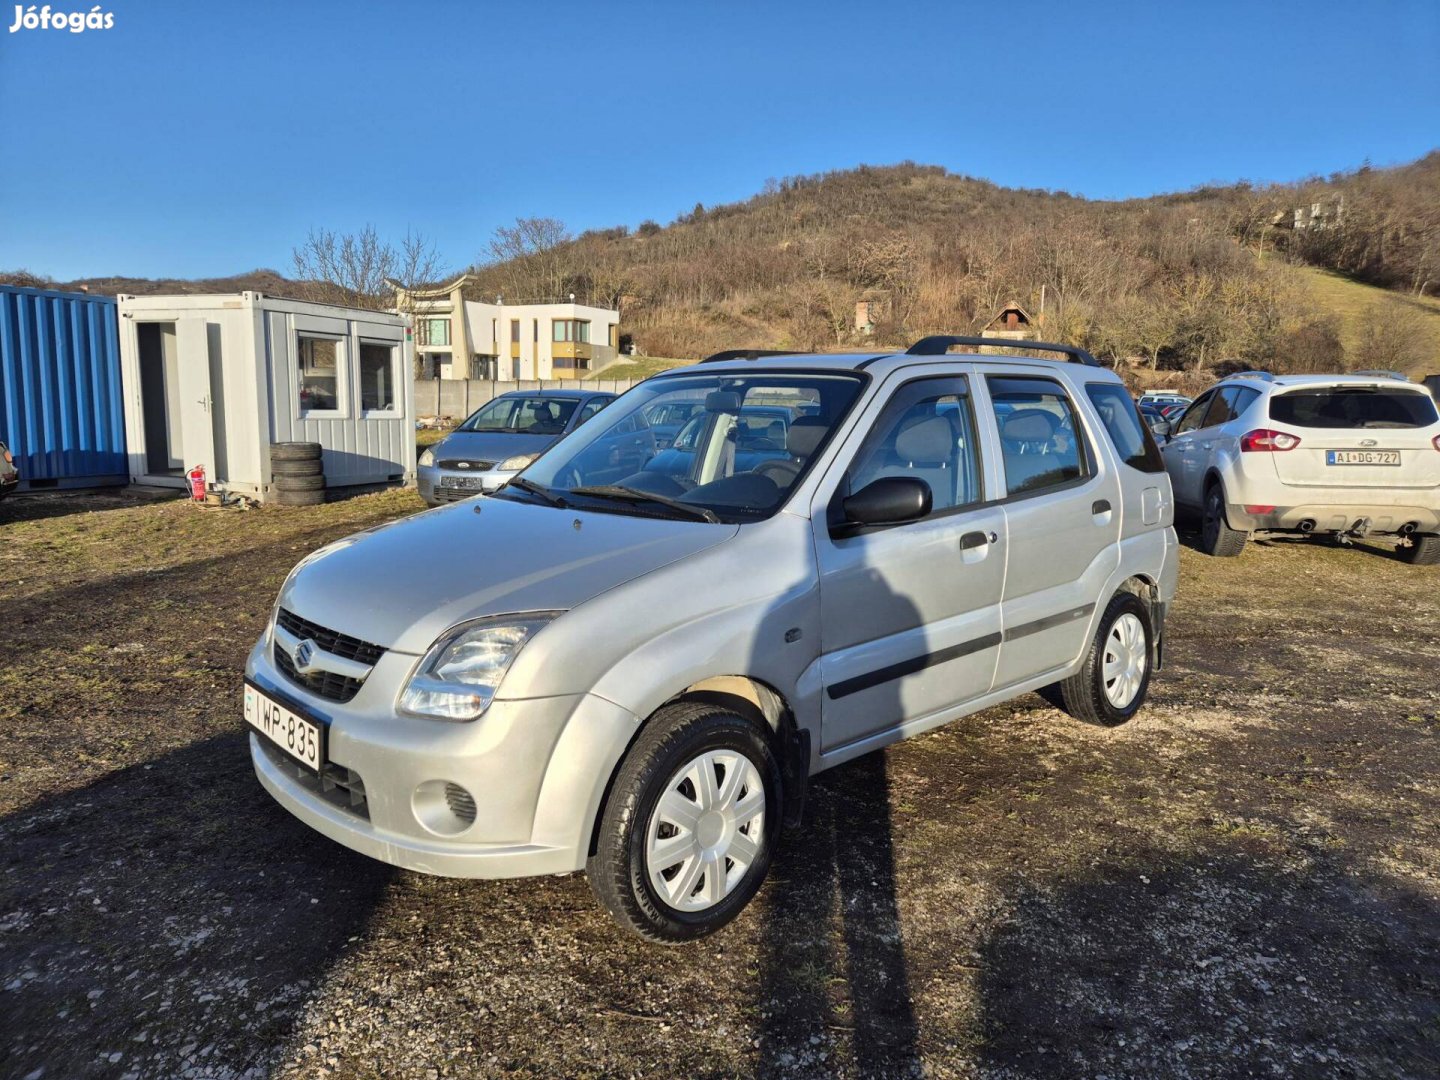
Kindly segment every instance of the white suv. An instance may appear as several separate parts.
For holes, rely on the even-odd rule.
[[[1393,372],[1363,372],[1347,375],[1292,375],[1246,372],[1227,378],[1201,395],[1172,427],[1162,452],[1179,508],[1201,515],[1201,549],[1215,556],[1237,556],[1250,536],[1270,534],[1329,534],[1344,542],[1355,536],[1395,537],[1401,555],[1411,563],[1440,563],[1440,416],[1428,391]]]
[[[903,354],[729,357],[651,377],[566,436],[501,490],[405,519],[314,552],[284,582],[271,623],[248,659],[244,705],[259,782],[284,806],[323,835],[380,860],[430,874],[484,879],[587,870],[597,895],[623,923],[655,941],[694,939],[732,919],[761,885],[781,822],[798,818],[809,775],[1032,690],[1043,690],[1078,718],[1108,726],[1125,722],[1143,705],[1179,572],[1170,489],[1158,451],[1119,378],[1078,349],[1050,345],[1078,363],[999,355],[945,355],[950,345],[992,345],[991,339],[927,338]],[[698,430],[617,480],[612,433],[677,410],[691,410]]]

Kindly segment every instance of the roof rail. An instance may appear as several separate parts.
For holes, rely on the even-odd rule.
[[[1378,369],[1366,369],[1349,372],[1353,375],[1371,377],[1382,377],[1406,382],[1410,381],[1408,377],[1402,373],[1394,370]]]
[[[910,346],[906,355],[934,356],[943,355],[953,346],[983,346],[1002,347],[1061,353],[1071,361],[1095,367],[1101,366],[1095,358],[1085,350],[1078,347],[1049,343],[1018,340],[993,336],[961,336],[935,335],[921,339]]]
[[[703,363],[722,362],[736,360],[754,360],[762,357],[795,355],[794,350],[756,349],[733,349],[719,352],[706,357],[698,362]]]
[[[1253,370],[1247,370],[1233,373],[1224,377],[1229,378],[1247,377],[1256,378],[1269,382],[1275,382],[1276,376],[1272,373],[1267,371]]]

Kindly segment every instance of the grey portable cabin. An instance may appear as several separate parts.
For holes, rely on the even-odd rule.
[[[185,486],[185,473],[199,465],[214,488],[264,500],[271,491],[270,445],[277,442],[308,441],[321,443],[327,488],[413,482],[416,463],[411,347],[406,317],[390,313],[270,297],[257,292],[213,295],[119,296],[120,345],[130,478],[135,484]]]

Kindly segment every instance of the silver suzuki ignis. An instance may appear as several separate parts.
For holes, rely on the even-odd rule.
[[[714,931],[736,915],[762,886],[782,824],[796,825],[810,775],[1028,691],[1041,690],[1080,720],[1114,726],[1137,713],[1161,657],[1162,629],[1178,576],[1170,481],[1151,437],[1119,379],[1077,348],[1027,345],[1061,360],[978,353],[982,338],[924,339],[902,355],[725,355],[645,381],[562,439],[504,488],[372,530],[317,550],[292,571],[247,665],[244,704],[254,767],[263,786],[298,818],[335,841],[396,866],[443,876],[495,878],[587,870],[596,895],[621,922],[654,941],[679,942]],[[614,437],[681,410],[690,419],[642,463],[614,454]]]

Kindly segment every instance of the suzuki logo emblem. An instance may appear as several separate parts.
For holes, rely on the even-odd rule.
[[[304,674],[310,673],[316,647],[314,640],[306,639],[299,642],[295,649],[293,657],[294,666],[299,673]]]

